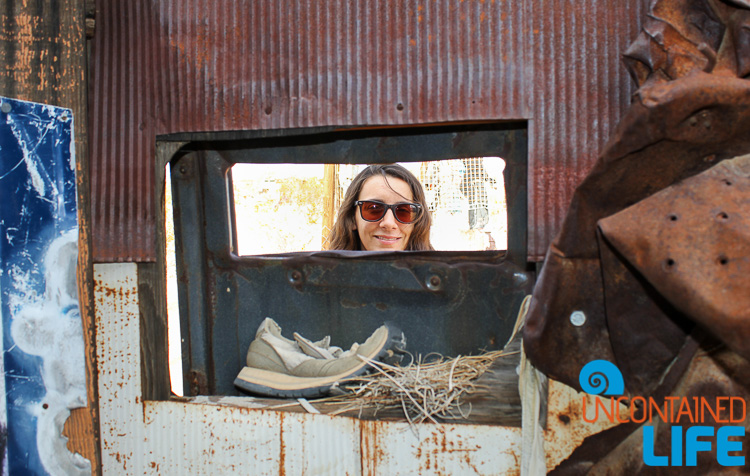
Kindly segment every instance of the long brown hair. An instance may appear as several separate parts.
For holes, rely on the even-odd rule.
[[[356,208],[355,204],[365,181],[375,175],[382,175],[386,182],[389,176],[403,180],[409,185],[413,196],[413,201],[422,205],[422,212],[420,216],[415,222],[405,250],[414,251],[434,250],[430,242],[430,233],[431,219],[422,185],[412,173],[401,165],[393,164],[379,164],[367,166],[355,177],[347,190],[339,210],[336,221],[329,236],[329,250],[363,250],[362,244],[357,231],[355,218]]]

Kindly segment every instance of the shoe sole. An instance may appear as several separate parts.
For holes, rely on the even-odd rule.
[[[234,381],[234,386],[251,393],[266,396],[281,398],[315,398],[325,395],[335,386],[347,380],[365,373],[369,366],[364,360],[357,365],[338,374],[321,377],[301,377],[245,366]],[[386,333],[374,352],[369,355],[362,355],[362,357],[373,360],[377,360],[386,356],[393,351],[402,352],[403,338],[402,332],[388,324]]]

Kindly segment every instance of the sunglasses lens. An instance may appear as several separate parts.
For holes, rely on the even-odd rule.
[[[411,223],[416,220],[419,214],[419,210],[416,206],[409,204],[399,204],[395,210],[395,214],[398,220],[404,223]]]
[[[360,205],[362,218],[365,220],[374,221],[381,219],[384,215],[386,209],[384,205],[376,202],[369,202],[365,201]]]

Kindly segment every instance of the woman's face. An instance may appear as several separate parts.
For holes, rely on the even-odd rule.
[[[414,224],[404,224],[396,220],[392,210],[388,210],[383,218],[376,222],[370,222],[363,220],[358,205],[355,209],[356,228],[364,250],[371,251],[397,251],[406,249]],[[375,200],[390,204],[408,201],[413,201],[413,195],[409,184],[403,180],[390,176],[386,178],[381,175],[373,175],[365,181],[359,194],[358,200]]]

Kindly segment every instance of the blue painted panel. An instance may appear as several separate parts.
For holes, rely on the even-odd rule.
[[[4,98],[0,98],[0,283],[2,308],[3,368],[4,377],[0,407],[0,424],[7,441],[3,454],[3,474],[90,474],[90,463],[82,457],[67,450],[61,431],[70,409],[86,405],[86,396],[83,339],[76,287],[77,229],[73,119],[71,110]]]

